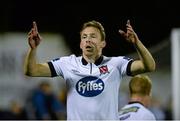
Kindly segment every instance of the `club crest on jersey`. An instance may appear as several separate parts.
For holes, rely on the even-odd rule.
[[[101,94],[104,89],[104,82],[100,79],[96,77],[92,76],[87,76],[89,77],[85,77],[79,80],[76,84],[76,91],[82,96],[89,97],[93,97],[98,95]]]
[[[99,67],[100,74],[104,74],[109,73],[107,65]]]

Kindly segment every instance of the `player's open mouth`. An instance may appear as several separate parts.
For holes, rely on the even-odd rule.
[[[93,51],[93,47],[91,46],[86,46],[86,51],[92,52]]]
[[[90,46],[86,46],[86,50],[87,49],[93,48]]]
[[[93,48],[90,46],[86,46],[86,48]]]

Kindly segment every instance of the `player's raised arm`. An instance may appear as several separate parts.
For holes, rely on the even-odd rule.
[[[134,31],[131,25],[130,26],[130,22],[128,19],[126,26],[127,32],[125,32],[121,30],[119,30],[119,33],[124,37],[125,37],[126,40],[133,44],[137,51],[139,56],[139,60],[135,60],[132,64],[131,67],[131,71],[132,75],[140,74],[141,73],[150,72],[155,70],[155,66],[156,66],[154,59],[151,54],[148,50],[142,43],[139,39],[137,35]]]
[[[33,22],[33,25],[29,33],[28,34],[28,42],[30,47],[28,52],[27,53],[24,65],[24,73],[29,76],[47,76],[47,77],[51,76],[51,73],[49,67],[47,63],[37,63],[36,58],[36,54],[37,48],[40,43],[42,39],[39,33],[38,34],[38,29],[36,23],[37,22]]]

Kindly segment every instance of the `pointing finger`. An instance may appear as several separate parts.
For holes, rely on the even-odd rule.
[[[130,20],[128,18],[127,23],[127,25],[130,25]]]
[[[37,31],[38,33],[38,30],[37,25],[35,21],[33,21],[33,27],[36,33]]]

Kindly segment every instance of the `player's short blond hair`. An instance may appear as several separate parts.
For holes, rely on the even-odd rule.
[[[89,22],[84,23],[81,29],[80,33],[81,35],[81,33],[85,28],[89,27],[93,27],[97,28],[100,32],[101,36],[101,40],[105,40],[106,35],[105,32],[104,28],[100,22],[93,20],[91,21],[87,21]]]
[[[144,96],[148,95],[149,96],[151,95],[151,91],[152,85],[151,81],[149,77],[144,75],[137,75],[133,77],[132,77],[129,83],[130,94],[131,96],[134,95],[139,95]]]

